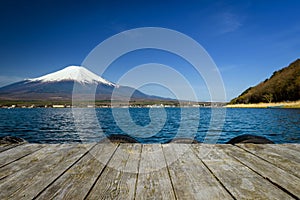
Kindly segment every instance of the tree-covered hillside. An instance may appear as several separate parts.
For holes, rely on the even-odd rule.
[[[256,87],[251,87],[246,90],[239,96],[231,101],[230,104],[245,103],[273,102],[292,101],[300,100],[300,59],[298,59],[292,63],[288,66],[278,71],[275,71],[271,77],[260,83]]]

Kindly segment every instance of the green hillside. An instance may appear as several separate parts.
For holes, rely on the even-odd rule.
[[[298,59],[292,63],[288,66],[278,71],[275,71],[271,77],[260,83],[254,87],[251,87],[246,90],[238,97],[231,100],[230,104],[247,103],[274,102],[293,101],[300,100],[300,59]]]

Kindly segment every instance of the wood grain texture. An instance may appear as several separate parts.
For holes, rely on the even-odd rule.
[[[0,195],[0,199],[131,199],[260,199],[300,199],[300,181],[298,175],[300,159],[299,144],[266,145],[250,144],[227,145],[191,144],[110,144],[24,144],[11,147],[0,153]]]
[[[298,152],[300,152],[300,145],[298,144],[282,144],[282,146],[285,146],[287,148],[292,149]]]
[[[12,148],[16,147],[17,146],[25,144],[23,143],[21,144],[4,144],[0,145],[0,153]]]
[[[191,145],[183,144],[164,144],[163,149],[166,159],[177,199],[202,199],[206,200],[211,199],[233,199],[231,196],[222,186],[215,178],[201,161],[194,153],[190,148]]]
[[[121,144],[117,150],[101,175],[87,198],[88,199],[134,199],[135,189],[137,179],[138,171],[138,167],[140,158],[141,150],[141,144]]]
[[[144,144],[142,147],[142,151],[140,164],[138,178],[135,199],[175,199],[175,196],[170,178],[166,165],[163,152],[162,153],[162,148],[160,144]]]
[[[229,148],[224,148],[223,146],[219,146],[220,150],[222,150],[231,156],[232,156],[238,160],[242,163],[250,168],[259,174],[263,177],[266,178],[276,184],[283,188],[284,188],[292,194],[299,197],[300,199],[300,179],[297,177],[274,165],[252,154],[250,154],[245,151],[244,150],[237,147]],[[270,155],[274,152],[269,152]]]
[[[211,171],[222,183],[233,196],[238,199],[263,199],[261,200],[270,199],[294,199],[283,191],[262,177],[232,157],[227,154],[221,149],[216,145],[212,148],[207,145],[202,145],[200,146],[196,146],[195,150],[199,153],[207,148],[211,151],[202,159],[206,165]],[[223,148],[232,148],[232,145],[222,145]]]
[[[83,157],[74,165],[69,169],[60,177],[44,191],[36,198],[38,199],[84,199],[90,189],[114,152],[118,145],[110,144],[98,144],[93,148]]]
[[[30,144],[25,144],[23,145],[17,146],[14,148],[12,148],[0,153],[0,167],[1,167],[10,163],[21,158],[34,152],[44,147],[44,145]]]
[[[56,145],[47,145],[47,147],[43,148],[28,156],[6,166],[1,168],[0,173],[0,184],[4,182],[6,178],[10,178],[9,176],[16,174],[16,173],[24,171],[33,166],[38,164],[42,165],[44,160],[46,160],[46,157],[54,153],[58,147],[57,143]]]
[[[255,155],[264,159],[284,170],[300,178],[300,152],[287,148],[282,145],[264,145],[242,144],[238,145],[238,146],[250,152]]]
[[[6,166],[1,169],[0,173],[2,178],[5,174],[6,176],[0,180],[0,199],[32,199],[38,194],[60,175],[70,166],[76,161],[92,146],[91,144],[81,145],[71,145],[66,144],[62,145],[48,145],[40,150]]]

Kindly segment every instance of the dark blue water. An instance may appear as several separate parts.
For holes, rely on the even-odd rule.
[[[23,138],[29,142],[42,143],[96,142],[111,134],[127,134],[135,138],[142,143],[163,143],[178,137],[185,137],[194,138],[200,142],[215,143],[225,143],[233,137],[244,134],[249,134],[262,136],[266,137],[276,143],[300,143],[300,109],[236,109],[232,108],[228,109],[192,108],[155,108],[151,109],[145,108],[132,108],[128,109],[120,108],[111,109],[107,108],[91,109],[84,109],[80,108],[76,109],[67,108],[63,109],[39,108],[33,109],[0,109],[0,137],[8,135],[15,136]]]

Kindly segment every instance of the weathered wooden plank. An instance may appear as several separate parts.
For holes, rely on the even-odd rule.
[[[69,169],[60,177],[40,194],[36,199],[84,199],[96,180],[113,154],[117,147],[117,144],[107,143],[109,144],[102,143],[104,144],[98,144],[88,153],[74,165]]]
[[[117,150],[110,161],[91,191],[86,199],[134,199],[134,196],[137,178],[138,170],[138,166],[140,158],[141,150],[141,144],[121,144]]]
[[[290,192],[290,194],[297,196],[300,198],[300,179],[297,177],[266,161],[261,159],[258,157],[254,155],[249,153],[242,149],[238,147],[228,148],[221,146],[217,147],[225,151],[229,155],[234,157],[242,163],[250,168],[255,171],[262,176],[272,181],[272,182]]]
[[[175,195],[173,190],[171,181],[168,172],[161,145],[159,144],[144,144],[142,147],[142,151],[140,164],[138,178],[135,199],[175,199]]]
[[[0,147],[0,154],[3,150],[4,151],[10,146],[7,144],[1,144]]]
[[[117,199],[184,199],[219,198],[230,199],[229,195],[224,188],[237,199],[283,199],[300,198],[299,187],[300,189],[299,178],[295,176],[299,169],[299,155],[298,146],[293,144],[275,145],[259,145],[243,144],[238,147],[230,145],[207,145],[173,144],[159,145],[121,144],[111,158],[111,156],[115,149],[106,148],[96,145],[90,153],[86,153],[94,144],[66,145],[46,145],[40,149],[34,149],[44,145],[30,144],[22,144],[22,145],[7,149],[0,154],[0,199],[30,199],[36,197],[43,199],[55,198],[74,199],[82,199],[88,194],[87,199],[94,199],[108,198]]]
[[[300,164],[300,149],[298,150],[297,150],[293,148],[288,148],[293,146],[294,145],[290,145],[286,146],[285,144],[265,144],[267,145],[261,144],[239,144],[236,146],[238,146],[245,149],[246,150],[253,152],[258,151],[256,152],[266,153],[271,156],[271,155],[275,154],[273,155],[280,157],[284,157],[290,160],[292,160]]]
[[[300,152],[300,144],[281,144],[284,146],[290,149],[292,149],[298,152]]]
[[[1,153],[0,154],[0,168],[3,166],[8,164],[23,157],[32,153],[44,147],[44,145],[32,144],[26,144],[18,146],[7,150]]]
[[[290,173],[300,178],[300,153],[293,150],[291,150],[282,146],[278,144],[274,145],[245,144],[239,144],[238,146],[268,161]]]
[[[264,178],[253,171],[246,166],[241,163],[234,158],[225,153],[222,149],[217,148],[218,145],[213,146],[208,145],[194,146],[194,148],[199,156],[210,170],[235,198],[240,199],[294,199],[283,191]],[[224,148],[232,148],[232,145],[224,145]],[[204,149],[207,148],[207,150]]]
[[[10,164],[5,166],[0,169],[0,184],[5,181],[6,178],[10,178],[9,176],[17,173],[17,172],[25,170],[39,163],[38,161],[44,159],[48,156],[54,153],[55,151],[58,146],[57,144],[55,145],[48,145],[43,149],[41,149],[30,155],[19,160],[14,163],[10,163]]]
[[[75,162],[95,144],[87,144],[69,145],[65,144],[63,145],[47,145],[46,147],[39,150],[34,153],[1,168],[0,174],[3,178],[4,173],[9,175],[0,180],[0,199],[32,199],[38,194],[48,185],[53,181],[67,169]]]
[[[291,155],[293,155],[297,157],[297,162],[299,162],[300,164],[300,144],[287,145],[285,144],[280,144],[279,147],[285,151],[285,149],[289,150],[287,152]],[[272,145],[275,147],[276,147],[276,145]],[[292,148],[289,148],[290,147]]]
[[[177,199],[233,199],[231,196],[215,178],[201,161],[194,153],[191,149],[191,145],[183,144],[166,144],[162,146],[165,155],[174,189],[176,194]]]
[[[282,152],[282,157],[284,157],[289,156],[290,158],[291,159],[295,161],[300,164],[300,148],[294,148],[292,147],[294,146],[298,146],[300,147],[300,144],[296,145],[277,144],[275,145],[267,145],[269,146],[273,148],[273,149],[277,149],[279,151],[277,152]],[[289,148],[290,147],[292,148]]]
[[[16,147],[17,146],[25,144],[23,143],[21,144],[6,144],[0,145],[0,153],[12,148]]]

